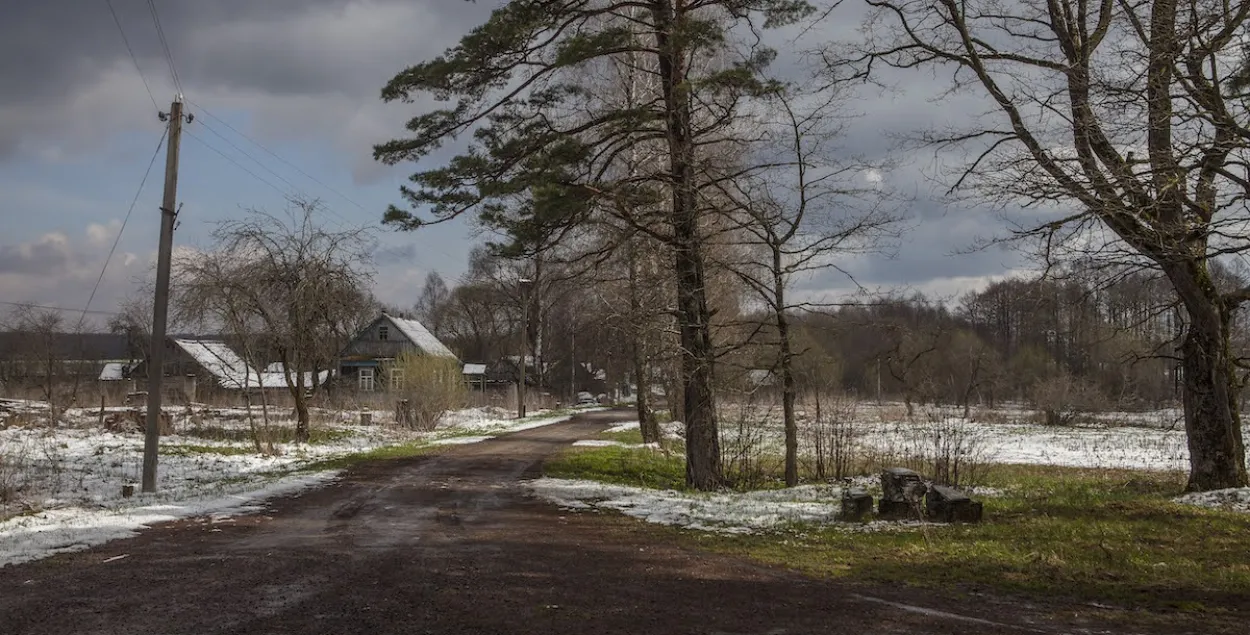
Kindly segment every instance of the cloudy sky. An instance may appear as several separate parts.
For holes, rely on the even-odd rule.
[[[376,293],[388,304],[411,305],[428,270],[453,278],[463,271],[474,237],[467,226],[442,226],[404,234],[379,227],[385,205],[398,201],[398,187],[414,166],[386,167],[371,160],[372,144],[399,135],[412,107],[381,103],[379,89],[398,70],[439,53],[485,17],[496,2],[448,0],[156,0],[193,121],[183,139],[178,199],[183,206],[175,243],[187,247],[205,246],[213,222],[239,216],[246,207],[281,211],[287,193],[318,197],[326,204],[325,222],[331,226],[368,225],[378,228]],[[79,308],[85,305],[164,129],[105,0],[0,1],[0,192],[0,300]],[[1019,264],[1004,251],[952,256],[988,230],[986,214],[946,208],[927,199],[932,186],[919,177],[926,164],[922,156],[911,165],[886,176],[891,184],[918,197],[910,211],[917,227],[905,237],[897,258],[858,259],[852,267],[861,283],[876,286],[909,285],[917,289],[946,293],[977,285]],[[151,266],[158,231],[162,152],[140,195],[91,308],[111,310]],[[867,155],[885,149],[889,131],[942,120],[947,114],[915,92],[866,97],[847,143]],[[175,92],[145,0],[111,0],[157,103],[165,110]],[[813,279],[805,286],[844,288],[843,281]]]

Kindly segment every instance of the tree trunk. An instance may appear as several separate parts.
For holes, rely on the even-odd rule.
[[[631,320],[632,349],[636,404],[642,438],[644,443],[659,443],[661,439],[658,423],[650,404],[650,387],[648,379],[645,350],[645,339],[646,335],[641,316],[646,309],[642,305],[639,295],[638,265],[635,241],[631,238],[629,242],[628,261],[629,293]]]
[[[1181,345],[1183,384],[1182,394],[1190,462],[1190,471],[1187,489],[1193,492],[1246,486],[1248,482],[1240,418],[1236,402],[1240,387],[1230,350],[1231,312],[1221,304],[1204,262],[1189,261],[1166,267],[1165,271],[1173,283],[1189,316],[1189,325]]]
[[[773,254],[775,318],[780,347],[779,362],[783,392],[783,412],[785,447],[785,482],[787,487],[794,487],[798,485],[798,434],[795,413],[796,387],[792,365],[793,359],[788,319],[785,312],[785,282],[780,274],[782,267],[781,252],[774,247]]]
[[[657,59],[665,109],[670,174],[672,179],[672,221],[680,336],[682,351],[682,385],[684,420],[686,432],[687,483],[696,489],[707,490],[718,488],[723,481],[713,383],[713,350],[709,326],[710,316],[706,296],[706,282],[698,215],[694,168],[694,145],[691,136],[691,98],[684,65],[687,52],[677,34],[684,25],[685,15],[677,15],[671,2],[663,1],[651,5],[656,27]]]

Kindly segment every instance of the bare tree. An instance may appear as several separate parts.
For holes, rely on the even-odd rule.
[[[764,153],[754,168],[735,179],[714,181],[727,201],[732,231],[720,234],[730,242],[727,249],[712,252],[715,261],[731,270],[763,303],[776,351],[775,369],[781,381],[785,442],[785,478],[788,487],[798,485],[798,430],[794,412],[798,384],[793,359],[804,352],[794,348],[790,314],[817,306],[811,299],[795,297],[790,291],[795,282],[820,272],[836,271],[851,277],[837,266],[837,258],[877,251],[900,230],[901,218],[884,207],[877,180],[867,180],[874,167],[839,156],[834,144],[844,124],[834,113],[841,112],[845,95],[841,90],[806,91],[795,85],[779,85],[764,101],[771,116],[762,116],[760,122],[767,131]]]
[[[50,423],[55,425],[58,420],[61,408],[59,386],[71,370],[67,366],[69,352],[65,346],[64,319],[60,311],[27,305],[18,305],[10,312],[8,327],[10,331],[18,334],[19,340],[15,356],[21,367],[20,375],[38,390],[39,395],[50,405]]]
[[[1245,198],[1250,185],[1244,170],[1250,138],[1245,94],[1231,86],[1250,1],[1030,0],[1006,4],[993,0],[867,0],[876,10],[868,22],[868,39],[847,68],[871,77],[881,66],[900,68],[943,67],[953,71],[949,94],[970,93],[988,100],[991,111],[967,127],[925,134],[921,140],[941,148],[962,148],[972,156],[951,182],[952,191],[1013,207],[1032,205],[1048,209],[1051,220],[1020,229],[1021,235],[1041,238],[1048,261],[1067,252],[1092,252],[1101,258],[1150,265],[1165,274],[1184,309],[1185,329],[1180,348],[1184,379],[1183,398],[1190,459],[1189,490],[1241,487],[1248,483],[1238,401],[1241,385],[1229,344],[1234,313],[1250,296],[1250,289],[1222,292],[1213,281],[1210,263],[1219,256],[1247,251]]]
[[[209,303],[219,308],[240,328],[261,329],[281,366],[287,387],[294,401],[297,418],[296,439],[304,442],[309,438],[309,397],[320,387],[320,373],[332,370],[334,358],[362,321],[370,318],[374,303],[367,289],[369,260],[367,234],[361,229],[328,230],[319,224],[316,216],[323,212],[316,201],[293,200],[284,217],[253,210],[245,219],[222,222],[214,232],[215,244],[210,256],[184,265],[191,272],[212,272],[200,290],[206,294],[227,294]],[[210,258],[216,259],[219,264],[209,268]]]

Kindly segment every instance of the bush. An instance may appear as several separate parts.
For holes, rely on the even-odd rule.
[[[1105,409],[1105,400],[1096,387],[1087,381],[1067,375],[1060,375],[1038,381],[1032,389],[1031,396],[1033,404],[1042,415],[1045,425],[1064,426],[1075,424],[1083,414]]]
[[[458,360],[448,357],[438,357],[419,354],[402,353],[393,364],[390,371],[400,373],[399,386],[393,393],[397,399],[406,401],[405,407],[398,407],[396,421],[401,426],[421,430],[429,430],[434,428],[444,413],[465,407],[469,395]]]

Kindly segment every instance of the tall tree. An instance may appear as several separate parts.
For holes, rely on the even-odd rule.
[[[436,335],[441,336],[446,335],[443,329],[444,313],[451,294],[442,276],[437,271],[431,271],[426,276],[421,293],[416,302],[414,309],[417,318],[432,332]]]
[[[793,283],[821,271],[838,270],[835,263],[839,257],[869,253],[885,246],[885,239],[898,234],[900,218],[883,207],[872,167],[841,156],[834,144],[841,131],[841,120],[834,116],[847,94],[839,90],[808,91],[798,86],[779,84],[764,102],[770,106],[759,122],[766,132],[758,170],[735,180],[718,182],[718,189],[730,203],[727,208],[735,230],[717,236],[728,240],[731,248],[716,251],[716,260],[733,272],[765,307],[764,315],[771,328],[757,332],[771,333],[776,356],[773,366],[781,384],[785,447],[785,482],[792,487],[798,484],[798,431],[795,408],[798,386],[794,360],[805,351],[795,348],[791,314],[816,306],[810,301],[790,294]]]
[[[1250,111],[1232,81],[1250,5],[1250,0],[1149,1],[1027,0],[1005,4],[995,0],[867,0],[876,10],[869,22],[867,41],[851,68],[867,74],[883,66],[905,69],[940,66],[954,70],[949,94],[970,92],[989,101],[990,113],[961,129],[927,133],[922,140],[944,148],[959,147],[971,155],[951,187],[1005,205],[1065,206],[1070,211],[1022,233],[1043,238],[1047,247],[1079,246],[1081,251],[1101,248],[1102,257],[1145,260],[1167,278],[1184,308],[1186,327],[1180,347],[1184,379],[1183,399],[1190,460],[1189,490],[1242,487],[1248,484],[1238,400],[1241,385],[1230,343],[1234,314],[1250,296],[1250,289],[1223,291],[1214,283],[1210,264],[1220,255],[1247,251],[1245,197],[1250,185],[1243,168],[1250,154]]]
[[[709,490],[722,484],[713,374],[714,349],[710,331],[703,236],[700,231],[701,192],[697,164],[700,145],[728,136],[742,97],[762,89],[759,72],[774,56],[761,46],[736,47],[731,34],[739,28],[782,26],[810,14],[813,7],[801,0],[512,0],[440,57],[403,70],[382,90],[383,99],[411,102],[426,96],[452,104],[415,117],[407,124],[410,136],[376,146],[375,157],[390,164],[420,159],[451,140],[471,131],[476,142],[442,167],[416,173],[402,194],[415,209],[429,207],[436,222],[474,210],[486,224],[510,225],[515,234],[583,223],[590,209],[615,209],[586,204],[597,200],[628,199],[639,194],[638,183],[663,183],[668,203],[656,219],[625,215],[630,223],[670,245],[673,253],[682,348],[683,390],[687,436],[687,478],[692,486]],[[648,61],[643,70],[657,77],[658,95],[638,107],[614,107],[595,100],[595,87],[581,84],[574,70],[614,57],[631,56]],[[637,146],[663,142],[663,166],[644,175],[617,178],[615,157]],[[384,220],[402,229],[415,229],[428,220],[392,206]]]

